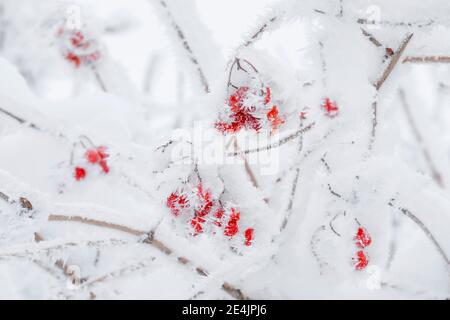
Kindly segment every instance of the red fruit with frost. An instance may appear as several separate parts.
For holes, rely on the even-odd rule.
[[[77,69],[80,66],[81,62],[81,61],[80,57],[70,52],[65,55],[65,59],[70,62],[74,64]]]
[[[102,170],[105,174],[109,173],[110,169],[106,161],[106,160],[101,159],[103,160],[101,160],[100,159],[99,164]]]
[[[90,149],[85,152],[85,157],[88,161],[90,163],[95,164],[99,162],[101,158],[97,151],[97,150]]]
[[[355,260],[355,258],[352,259],[357,261],[355,265],[355,269],[359,271],[362,270],[368,266],[369,260],[368,259],[362,250],[361,250],[357,252],[357,256]]]
[[[231,123],[220,121],[215,123],[214,125],[217,130],[224,134],[229,133],[235,133],[239,131],[244,128],[252,129],[258,132],[261,128],[258,118],[251,114],[253,107],[249,108],[244,106],[244,100],[246,99],[249,92],[249,87],[241,87],[236,90],[236,92],[230,96],[228,100],[228,104],[230,108],[231,113],[230,117]],[[270,90],[269,93],[270,96]]]
[[[82,65],[91,63],[99,60],[100,56],[100,51],[98,47],[98,43],[93,39],[88,38],[87,36],[80,31],[75,31],[68,29],[63,28],[59,28],[56,34],[58,37],[62,39],[61,44],[61,49],[66,60],[72,63],[77,68]]]
[[[327,116],[331,117],[335,117],[338,114],[339,110],[338,106],[337,106],[336,102],[332,101],[327,97],[324,101],[322,105],[322,107],[325,111]]]
[[[227,237],[228,236],[232,237],[238,233],[238,224],[237,224],[240,218],[240,212],[237,211],[233,208],[232,207],[230,218],[225,228],[224,233]]]
[[[167,206],[175,216],[178,216],[184,209],[189,207],[189,202],[186,196],[187,195],[180,195],[176,193],[172,192],[168,197],[166,201]]]
[[[270,122],[271,124],[272,130],[276,130],[280,125],[284,123],[284,120],[279,116],[279,112],[277,107],[275,106],[273,106],[271,110],[267,113],[267,118]]]
[[[78,181],[83,180],[86,176],[86,170],[84,168],[80,167],[75,167],[74,174],[75,179]]]
[[[196,210],[195,211],[196,216],[203,217],[209,214],[213,206],[214,205],[212,200],[211,195],[208,191],[204,191],[201,182],[197,187],[197,196],[200,204],[198,209]]]
[[[225,212],[223,208],[218,208],[216,212],[214,214],[215,219],[214,224],[219,227],[223,226],[222,225],[222,220],[221,222],[223,215],[224,217]]]
[[[97,147],[97,150],[96,150],[99,155],[101,159],[105,159],[109,157],[109,155],[110,154],[106,153],[107,147],[103,146],[101,146]]]
[[[264,101],[265,102],[263,103],[267,105],[271,100],[271,91],[269,87],[266,88],[266,93]]]
[[[254,236],[254,229],[252,228],[247,228],[244,233],[245,239],[245,244],[246,246],[250,246],[252,244]]]
[[[97,164],[98,163],[104,173],[109,173],[110,169],[105,159],[109,157],[109,156],[106,152],[107,148],[103,146],[101,146],[95,149],[90,149],[85,152],[85,157],[89,163],[93,164]]]
[[[193,228],[196,235],[203,232],[203,227],[202,222],[203,224],[206,220],[204,218],[197,216],[191,220],[191,225]]]
[[[72,36],[70,40],[71,40],[72,45],[77,47],[82,45],[82,44],[84,40],[84,36],[80,31],[76,31]]]
[[[307,113],[303,111],[302,110],[299,114],[299,116],[301,120],[305,120],[306,118]]]
[[[361,248],[363,248],[370,245],[372,241],[372,240],[369,234],[365,228],[361,227],[359,227],[355,236],[354,239],[356,241],[356,245]]]

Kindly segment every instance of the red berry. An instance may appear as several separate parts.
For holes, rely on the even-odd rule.
[[[252,243],[253,239],[254,229],[252,228],[247,228],[244,233],[245,239],[245,244],[246,246],[250,246]]]
[[[75,167],[75,169],[74,176],[77,181],[83,180],[86,176],[86,170],[83,168],[79,167]]]
[[[90,149],[86,151],[85,156],[89,163],[93,164],[97,164],[98,163],[102,169],[103,173],[109,173],[110,170],[106,160],[104,160],[110,156],[106,153],[106,147],[102,146],[101,146],[96,149]]]
[[[322,107],[325,111],[327,116],[332,117],[336,116],[338,114],[339,110],[339,109],[336,103],[336,102],[331,101],[328,97],[326,98],[325,98],[324,102],[322,105]]]
[[[271,110],[267,113],[267,117],[268,119],[271,123],[272,129],[275,130],[277,129],[279,125],[284,123],[284,121],[283,119],[279,117],[279,112],[277,107],[275,106],[273,106]]]
[[[206,220],[201,217],[197,216],[191,220],[191,225],[194,229],[196,235],[203,232],[203,227],[202,223],[206,222],[204,221]]]
[[[271,100],[271,92],[269,87],[267,87],[266,90],[266,95],[264,100],[264,104],[268,104]]]
[[[226,227],[225,228],[224,233],[227,237],[228,236],[232,237],[238,233],[238,227],[237,223],[240,218],[240,213],[233,208],[231,210],[232,212],[230,218]]]
[[[208,191],[204,191],[201,182],[197,187],[197,196],[199,200],[200,204],[199,209],[195,210],[195,212],[196,216],[203,217],[209,214],[213,206],[213,202],[212,202],[210,193]]]
[[[222,225],[222,224],[221,220],[225,212],[223,208],[220,208],[215,212],[214,217],[217,218],[214,222],[215,225],[219,227],[223,226]]]
[[[181,212],[185,208],[189,207],[189,202],[187,199],[186,195],[180,195],[176,193],[171,193],[167,199],[166,202],[167,207],[168,207],[175,216],[178,216]]]
[[[103,159],[99,161],[99,164],[102,169],[102,170],[105,174],[109,173],[110,169],[108,165],[107,164],[106,160],[103,160]]]
[[[107,147],[103,146],[99,146],[97,149],[97,153],[98,153],[101,159],[104,159],[109,157],[109,155],[110,154],[106,153]]]
[[[81,61],[80,57],[70,52],[65,55],[66,60],[67,60],[75,65],[76,68],[80,67]]]
[[[355,265],[355,269],[358,270],[362,270],[368,265],[369,261],[364,252],[360,250],[360,251],[357,252],[357,262]],[[354,257],[353,260],[355,260]]]
[[[252,108],[247,107],[243,104],[248,94],[249,88],[247,87],[240,87],[234,94],[229,97],[228,102],[232,114],[230,116],[231,123],[223,122],[216,122],[214,125],[217,130],[224,134],[229,133],[235,133],[239,131],[244,128],[251,129],[259,131],[261,127],[260,126],[259,119],[254,116],[250,113]]]
[[[300,119],[305,120],[306,118],[307,113],[303,111],[302,110],[299,114]]]
[[[370,245],[372,241],[372,240],[366,229],[359,227],[356,234],[354,238],[356,241],[356,245],[361,248],[363,248]]]
[[[94,164],[98,162],[101,158],[97,150],[90,149],[85,152],[85,157],[88,161],[90,163]]]

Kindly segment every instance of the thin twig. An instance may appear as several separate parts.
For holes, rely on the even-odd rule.
[[[133,272],[146,268],[154,262],[155,258],[153,256],[152,258],[141,261],[138,263],[132,264],[107,273],[92,280],[88,281],[85,282],[82,286],[82,288],[87,287],[85,288],[90,288],[95,285],[99,283],[103,282],[109,278],[116,278],[120,276],[122,276],[130,272]]]
[[[446,263],[447,266],[450,266],[450,260],[441,246],[431,232],[421,220],[410,211],[408,209],[401,207],[397,207],[398,210],[404,215],[411,219],[416,225],[420,227],[430,241],[431,241],[433,245],[442,257]],[[394,199],[388,203],[389,206],[394,207],[393,203]]]
[[[439,187],[443,188],[445,187],[443,181],[441,173],[437,169],[432,159],[429,151],[425,144],[424,140],[413,118],[411,111],[407,102],[404,90],[401,87],[398,91],[402,106],[406,116],[409,125],[418,145],[420,146],[423,156],[426,162],[431,173],[431,176],[436,183]]]
[[[165,1],[161,0],[159,2],[165,11],[168,18],[171,24],[171,25],[180,41],[182,46],[186,52],[188,56],[189,61],[193,64],[198,74],[201,83],[205,92],[208,93],[209,91],[209,85],[203,70],[190,45],[184,33],[179,25],[178,25],[173,16]]]
[[[26,124],[31,128],[40,131],[42,130],[39,126],[34,123],[28,121],[23,118],[18,116],[11,112],[0,107],[0,113],[2,113],[5,115],[18,122],[21,124]]]
[[[279,18],[276,16],[274,16],[270,18],[260,26],[256,32],[252,34],[248,40],[241,46],[243,47],[247,47],[251,46],[254,42],[258,40],[271,24],[272,24]]]
[[[126,226],[93,219],[83,217],[79,216],[54,215],[53,215],[54,214],[48,216],[48,221],[73,222],[77,222],[106,228],[124,232],[139,237],[143,236],[148,234],[148,232],[137,230]]]
[[[310,246],[311,252],[315,258],[319,266],[319,271],[321,275],[323,274],[323,270],[328,264],[325,260],[321,258],[317,251],[317,245],[320,241],[319,234],[320,233],[326,230],[326,226],[322,225],[312,234],[310,242]]]
[[[255,188],[259,188],[259,184],[258,183],[255,175],[249,164],[247,158],[246,159],[245,155],[241,155],[242,160],[243,158],[244,163],[244,167],[247,174],[247,175]],[[241,152],[238,144],[236,136],[233,137],[234,150],[239,153]]]
[[[98,70],[95,65],[91,65],[91,68],[96,79],[96,80],[103,92],[108,92],[108,91],[104,82]]]
[[[383,46],[381,42],[370,33],[363,28],[361,28],[361,30],[364,36],[368,37],[369,41],[372,43],[377,47],[381,47]]]
[[[227,156],[239,156],[247,154],[260,152],[263,151],[267,151],[281,146],[304,134],[306,132],[310,130],[314,127],[315,123],[316,122],[312,122],[312,123],[305,127],[298,130],[292,134],[282,139],[275,143],[253,149],[249,149],[238,152],[236,152],[228,153]]]
[[[404,63],[450,63],[450,56],[408,56],[401,62]]]
[[[400,22],[385,20],[370,20],[362,18],[360,18],[356,20],[358,24],[371,25],[381,25],[397,27],[405,27],[403,26],[411,27],[415,27],[420,28],[432,25],[434,22],[433,20],[425,21],[416,21],[404,22],[400,21]]]
[[[298,182],[300,174],[300,168],[298,167],[296,168],[295,169],[295,176],[293,181],[292,184],[290,196],[288,206],[286,210],[286,215],[283,221],[281,226],[280,231],[284,230],[291,215],[298,184]],[[303,148],[303,136],[299,136],[298,149],[298,154],[301,154],[301,152]],[[300,123],[300,129],[302,129],[303,125],[303,121],[301,118]]]

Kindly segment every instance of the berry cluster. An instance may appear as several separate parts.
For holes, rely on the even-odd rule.
[[[225,119],[215,122],[215,128],[223,134],[232,133],[236,133],[243,129],[249,129],[258,132],[268,124],[272,131],[277,130],[279,126],[285,122],[284,118],[279,115],[279,111],[276,105],[271,104],[271,89],[268,87],[264,88],[252,88],[245,86],[241,86],[233,94],[229,96],[227,103],[228,107],[224,115],[220,118]]]
[[[106,146],[100,146],[95,148],[89,149],[84,153],[84,158],[88,164],[92,165],[96,165],[100,166],[102,172],[105,174],[109,173],[110,169],[107,162],[108,155]],[[76,181],[79,181],[85,179],[87,175],[87,171],[86,168],[80,166],[76,166],[74,170],[74,177]]]
[[[368,257],[366,255],[363,250],[365,247],[369,246],[372,242],[372,240],[369,234],[366,229],[362,227],[358,227],[357,233],[356,234],[354,238],[355,242],[356,245],[359,249],[356,254],[356,259],[354,257],[353,260],[356,260],[355,268],[357,270],[362,270],[368,265],[369,261]]]
[[[57,32],[57,36],[59,40],[61,51],[64,57],[67,61],[71,63],[78,69],[81,65],[88,65],[93,63],[99,60],[101,54],[98,43],[94,39],[87,38],[85,34],[78,30],[73,30],[61,27]]]
[[[166,198],[166,205],[175,217],[182,215],[187,216],[194,236],[199,234],[205,232],[208,221],[217,228],[223,228],[223,234],[228,237],[232,238],[239,233],[239,227],[238,223],[240,219],[240,213],[237,209],[232,207],[228,209],[223,206],[220,202],[214,199],[209,191],[204,189],[202,183],[199,183],[195,189],[190,192],[179,191],[173,192]],[[245,245],[250,246],[254,238],[254,228],[249,228],[244,231]],[[217,233],[214,229],[213,234]]]

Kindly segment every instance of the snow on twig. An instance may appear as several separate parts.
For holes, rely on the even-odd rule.
[[[244,155],[252,153],[255,153],[263,151],[267,151],[281,146],[291,141],[307,132],[313,128],[315,124],[314,122],[313,122],[308,125],[296,131],[296,132],[281,139],[278,142],[261,147],[260,147],[253,149],[248,149],[237,152],[232,152],[227,154],[227,156],[232,156],[232,157]]]
[[[450,56],[408,56],[401,62],[404,63],[450,63]]]
[[[172,255],[173,251],[166,244],[155,238],[154,231],[147,232],[126,226],[105,221],[88,218],[80,216],[51,215],[50,215],[48,217],[48,221],[53,222],[75,222],[119,231],[139,237],[145,237],[143,242],[152,246],[167,255]],[[244,299],[246,297],[241,290],[225,282],[224,283],[221,288],[236,299]],[[207,276],[208,272],[202,267],[198,267],[194,270],[200,275]],[[176,258],[180,264],[184,265],[188,264],[189,260],[181,256]]]
[[[405,113],[407,120],[412,132],[414,137],[422,152],[424,158],[430,171],[432,179],[434,180],[439,187],[443,188],[445,187],[443,181],[442,174],[438,171],[429,151],[421,134],[415,122],[411,111],[408,103],[407,102],[404,90],[401,87],[398,92],[400,98],[401,104]]]
[[[198,52],[194,52],[194,49],[180,23],[176,19],[173,12],[174,8],[170,6],[171,2],[166,0],[150,0],[151,3],[158,2],[158,4],[164,13],[165,17],[162,17],[162,20],[166,20],[167,23],[174,33],[179,43],[182,47],[186,55],[189,62],[193,67],[203,88],[204,92],[208,93],[210,90],[210,86],[203,65],[202,65],[198,56]],[[185,6],[182,2],[180,6]]]

